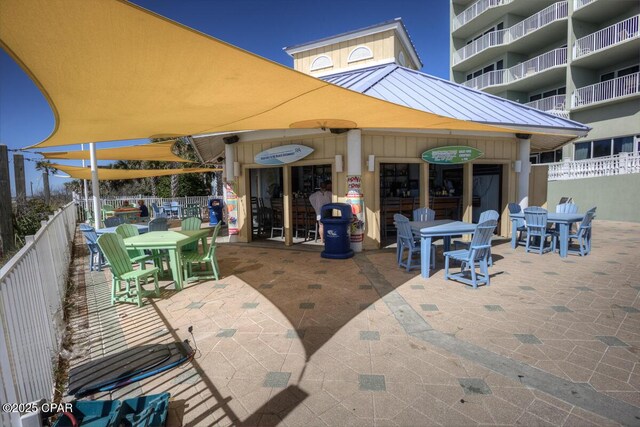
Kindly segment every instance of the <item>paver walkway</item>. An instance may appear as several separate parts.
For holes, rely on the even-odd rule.
[[[217,252],[223,277],[220,281],[195,282],[176,294],[172,282],[163,282],[163,297],[148,301],[142,309],[131,305],[108,306],[108,273],[85,273],[90,331],[78,344],[92,350],[87,356],[116,351],[135,345],[195,338],[198,351],[193,362],[115,393],[116,397],[169,391],[172,396],[169,425],[413,426],[436,425],[640,425],[640,261],[637,254],[640,243],[640,224],[595,222],[593,252],[589,257],[525,254],[523,248],[513,250],[506,241],[493,247],[492,286],[474,290],[443,278],[441,252],[434,274],[428,281],[395,266],[395,250],[366,251],[349,260],[323,260],[315,248],[222,244]]]

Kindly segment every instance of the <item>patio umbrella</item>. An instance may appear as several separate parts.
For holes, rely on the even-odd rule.
[[[202,168],[163,169],[118,169],[98,168],[98,174],[99,180],[117,180],[136,179],[150,177],[165,176],[194,173],[218,172],[222,169]],[[51,164],[54,168],[64,172],[73,178],[91,180],[91,169],[84,167],[72,166],[57,164]]]
[[[172,148],[176,140],[155,143],[104,149],[96,150],[96,154],[97,160],[130,160],[153,161],[180,162],[187,163],[192,161],[182,158],[173,154]],[[90,160],[90,155],[89,151],[80,151],[38,152],[47,159]]]
[[[402,128],[497,132],[513,134],[513,130],[450,118],[408,108],[339,87],[265,59],[160,16],[128,2],[116,0],[93,1],[79,0],[3,0],[0,4],[0,43],[33,79],[48,99],[56,119],[55,130],[37,147],[48,147],[93,142],[192,135],[214,132],[265,129],[310,128]]]

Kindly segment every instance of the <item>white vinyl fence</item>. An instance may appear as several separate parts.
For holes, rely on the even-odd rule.
[[[53,394],[54,370],[65,327],[63,323],[63,302],[67,283],[72,244],[76,226],[76,206],[72,202],[55,213],[48,221],[44,221],[35,236],[27,236],[26,244],[0,271],[0,403],[26,403],[44,398],[51,399]],[[19,425],[19,414],[7,414],[0,411],[0,426]]]

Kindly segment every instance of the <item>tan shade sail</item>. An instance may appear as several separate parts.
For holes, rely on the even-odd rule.
[[[176,141],[166,141],[162,142],[140,145],[103,149],[96,150],[96,156],[98,160],[129,160],[152,161],[181,162],[191,162],[191,161],[177,156],[172,152],[172,148]],[[38,153],[48,159],[90,160],[90,154],[88,150],[80,151],[42,152]]]
[[[194,173],[204,173],[221,171],[221,169],[197,168],[171,169],[118,169],[98,168],[98,176],[99,180],[118,180],[135,179],[151,177],[176,175]],[[91,169],[87,167],[72,166],[57,164],[52,164],[51,166],[67,174],[73,178],[91,180]]]
[[[0,5],[0,42],[41,88],[54,111],[57,124],[52,134],[38,147],[60,146],[80,143],[158,137],[169,137],[226,131],[301,128],[401,128],[501,132],[514,133],[512,130],[449,118],[408,108],[341,88],[267,60],[157,15],[125,1],[111,0],[1,0]]]

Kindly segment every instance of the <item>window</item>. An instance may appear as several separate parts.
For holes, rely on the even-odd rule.
[[[603,140],[593,141],[593,158],[609,156],[611,155],[611,140],[609,139]]]
[[[555,154],[552,150],[548,152],[544,152],[540,153],[540,163],[553,163],[555,160]]]
[[[563,159],[563,150],[561,149],[559,149],[555,151],[555,161],[558,162],[562,161]]]
[[[531,155],[529,160],[531,164],[538,164],[539,162],[539,154],[534,154],[536,155]]]
[[[348,62],[354,62],[367,59],[373,58],[373,56],[372,52],[368,47],[364,46],[360,46],[352,50],[348,57]]]
[[[547,91],[541,94],[539,94],[533,95],[529,97],[530,102],[533,101],[540,100],[540,99],[552,97],[558,95],[562,95],[566,94],[566,87],[561,87],[559,88]]]
[[[614,138],[613,141],[613,153],[614,155],[618,154],[622,152],[634,152],[634,139],[631,135],[626,137]]]
[[[491,64],[483,69],[483,74],[488,73],[492,71],[494,71],[495,66],[493,65],[495,64]]]
[[[310,70],[313,71],[321,69],[328,68],[333,66],[332,60],[327,56],[325,55],[321,55],[314,59],[314,60],[311,65]]]
[[[634,151],[640,151],[640,135],[634,136],[626,136],[579,143],[574,143],[574,160],[580,160],[617,155],[621,153],[633,153]]]
[[[575,160],[582,160],[591,158],[591,142],[583,142],[581,143],[576,143],[574,146],[575,150],[574,157]]]
[[[529,97],[529,102],[537,101],[538,100],[542,99],[542,95],[541,94],[537,94]]]
[[[497,61],[496,65],[496,69],[498,70],[502,70],[504,66],[504,61],[502,60],[498,60],[500,61]]]

